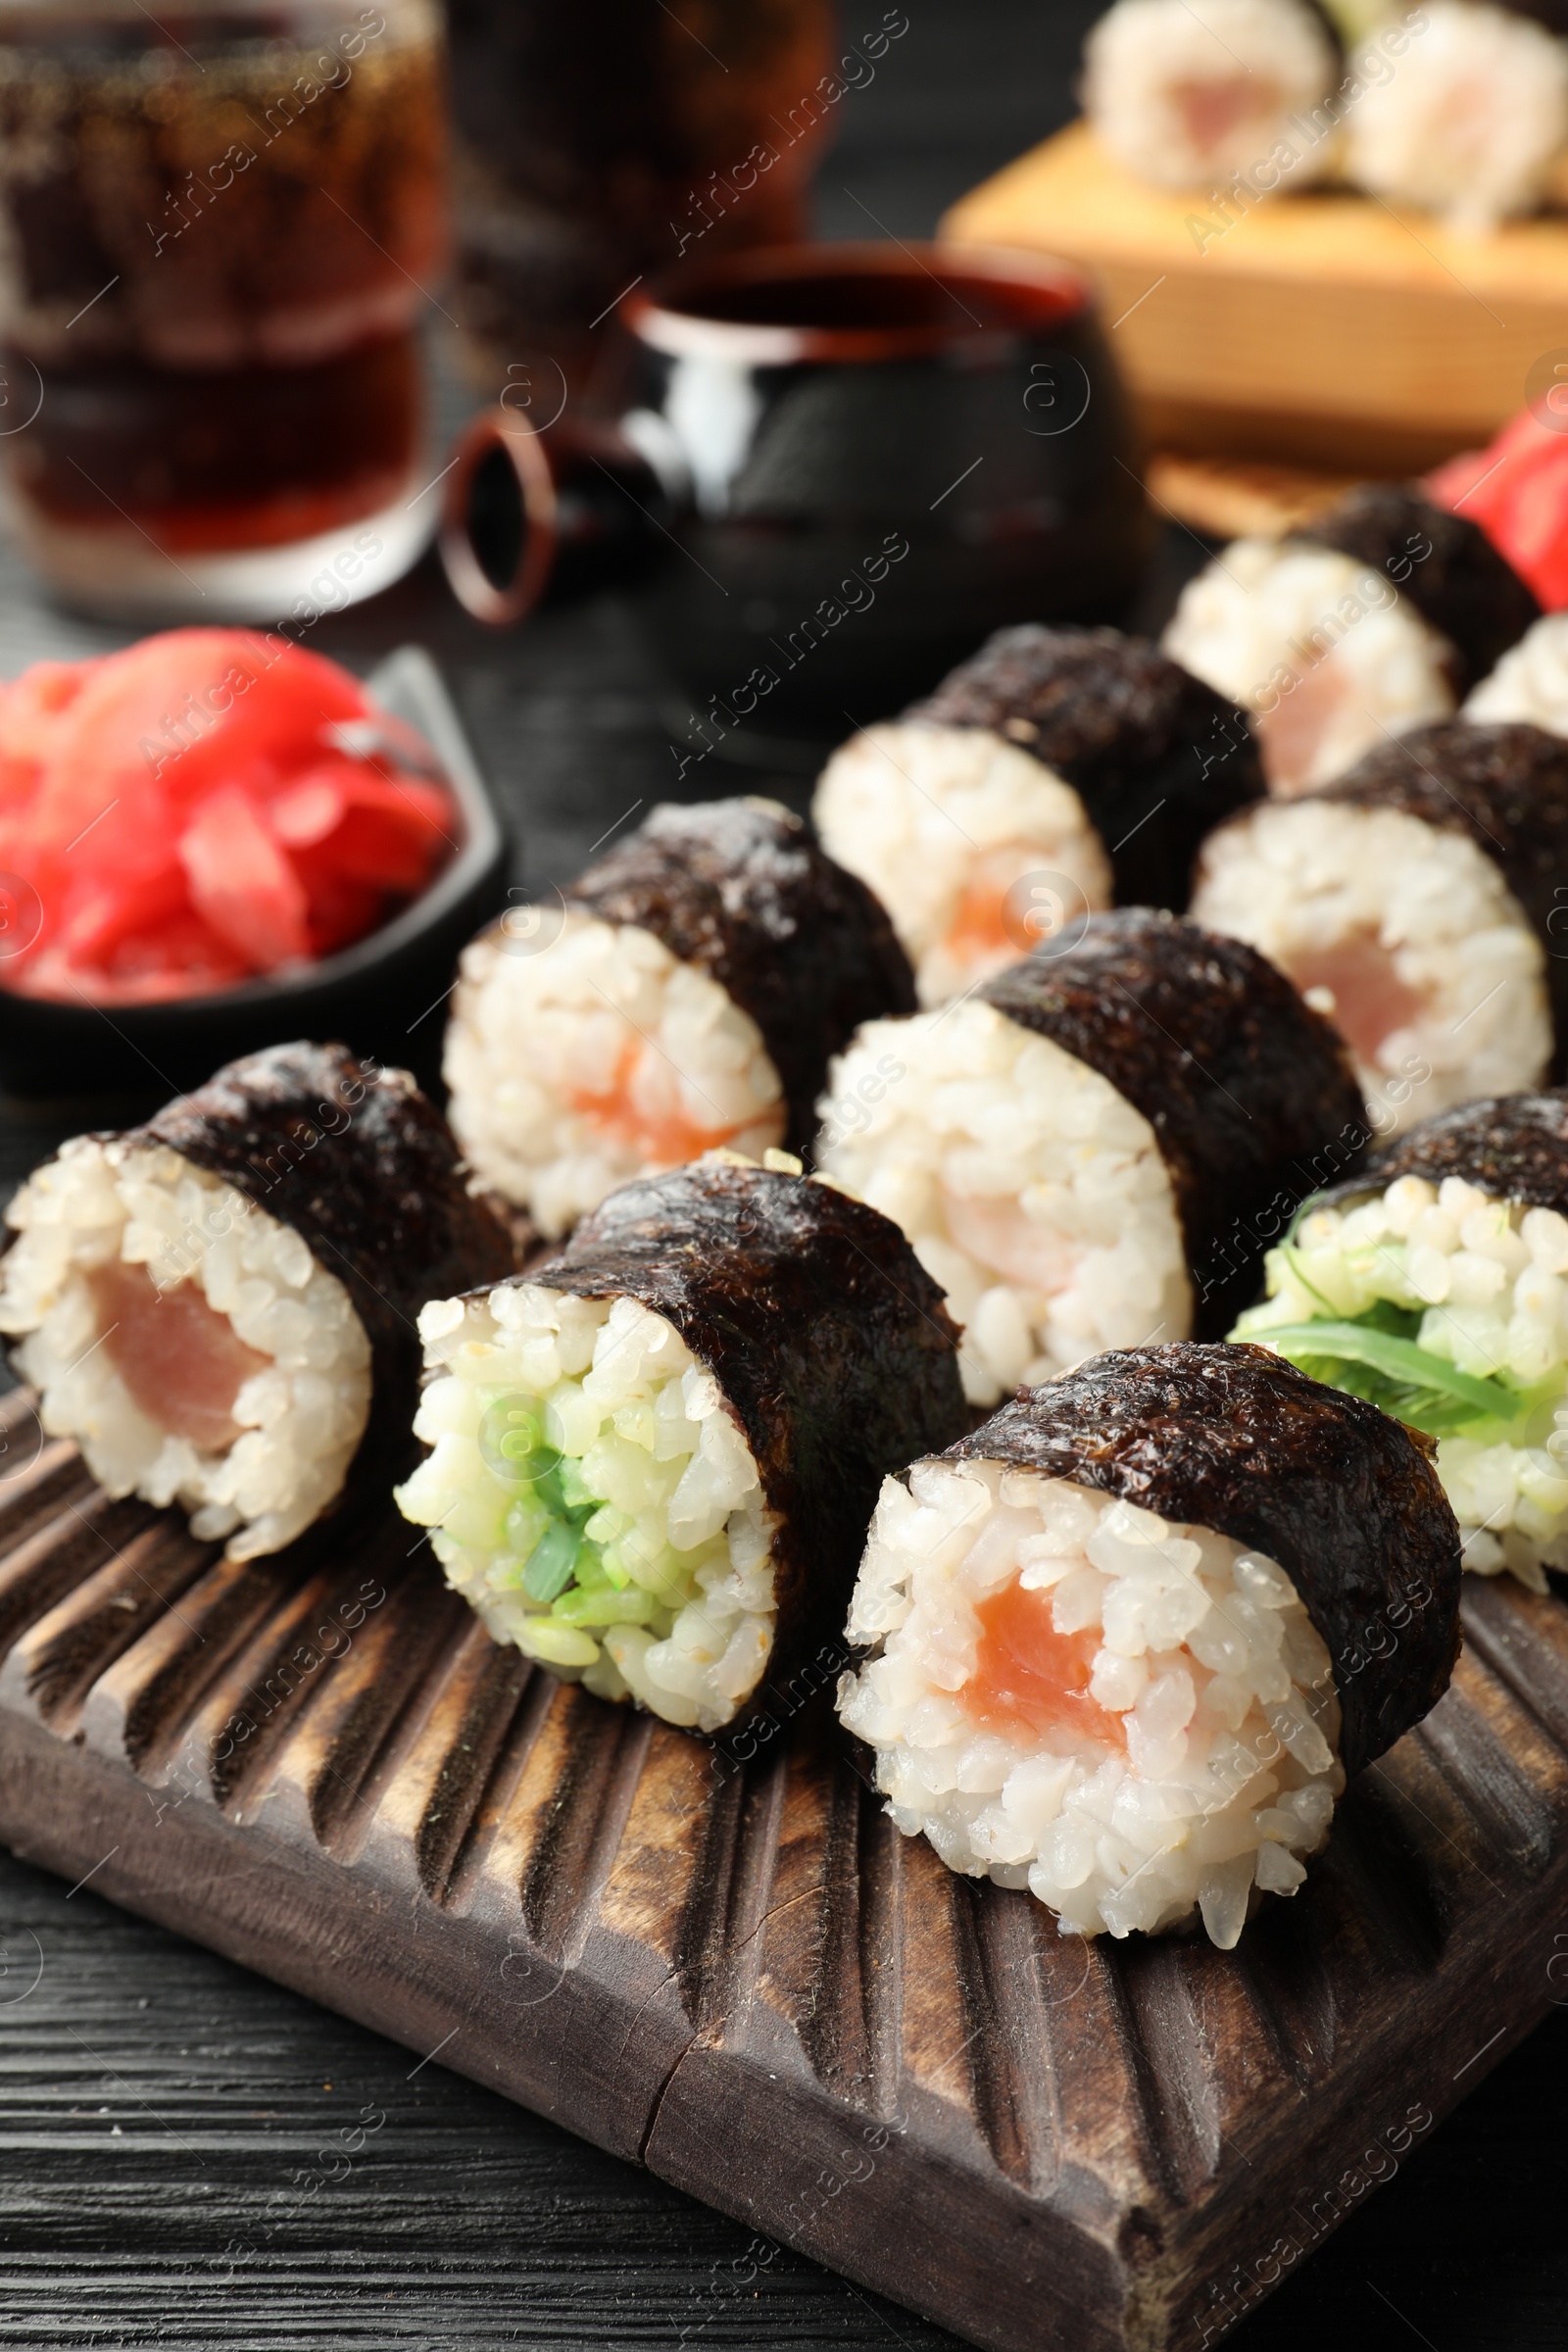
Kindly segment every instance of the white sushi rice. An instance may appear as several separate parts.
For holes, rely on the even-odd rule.
[[[1289,798],[1330,782],[1387,736],[1450,717],[1455,710],[1446,641],[1383,574],[1336,551],[1301,541],[1236,540],[1184,589],[1161,643],[1165,653],[1251,714],[1271,793]]]
[[[1159,1932],[1200,1914],[1213,1943],[1234,1947],[1256,1889],[1291,1895],[1305,1878],[1302,1859],[1322,1846],[1345,1776],[1338,1760],[1339,1713],[1328,1653],[1288,1578],[1274,1561],[1222,1537],[1062,1481],[990,1462],[930,1460],[885,1483],[852,1604],[847,1638],[879,1653],[840,1685],[840,1717],[876,1751],[876,1780],[902,1832],[925,1835],[951,1869],[1029,1890],[1057,1913],[1061,1934]],[[1035,1594],[1052,1633],[1093,1638],[1091,1696],[1116,1729],[1062,1723],[1032,1733],[977,1720],[980,1608],[1014,1586]]]
[[[1539,1394],[1514,1443],[1449,1436],[1439,1439],[1438,1470],[1461,1527],[1465,1567],[1489,1576],[1507,1569],[1533,1590],[1546,1592],[1544,1566],[1568,1570],[1568,1220],[1553,1210],[1500,1200],[1454,1176],[1435,1184],[1411,1174],[1353,1206],[1317,1208],[1300,1221],[1292,1258],[1276,1249],[1267,1259],[1268,1303],[1244,1318],[1245,1336],[1266,1347],[1270,1328],[1334,1316],[1352,1321],[1380,1299],[1422,1312],[1416,1345],[1473,1376],[1505,1379]]]
[[[1370,83],[1348,115],[1348,170],[1358,184],[1379,197],[1435,211],[1460,233],[1486,233],[1506,217],[1534,210],[1544,194],[1552,165],[1568,141],[1568,49],[1542,26],[1510,11],[1456,0],[1423,0],[1424,25],[1390,77]]]
[[[1284,184],[1302,185],[1323,172],[1332,152],[1330,143],[1291,129],[1292,115],[1310,116],[1336,79],[1336,58],[1323,25],[1298,0],[1119,0],[1092,29],[1085,46],[1084,108],[1101,141],[1127,171],[1159,186],[1199,188],[1276,160]]]
[[[866,883],[886,907],[914,969],[919,1001],[938,1005],[1081,918],[1114,904],[1109,859],[1076,791],[1031,754],[992,730],[910,722],[876,725],[856,735],[832,757],[817,786],[812,814],[827,855]]]
[[[444,1052],[451,1122],[477,1176],[528,1211],[546,1238],[557,1238],[620,1184],[726,1145],[755,1157],[783,1139],[785,1116],[781,1081],[755,1022],[712,978],[675,957],[651,932],[570,910],[554,940],[536,953],[518,953],[503,927],[480,937],[465,952]]]
[[[1457,1102],[1537,1085],[1550,1062],[1552,1032],[1542,944],[1493,860],[1467,834],[1433,826],[1403,811],[1302,801],[1261,806],[1210,835],[1200,858],[1191,911],[1193,921],[1248,941],[1303,988],[1308,1003],[1342,1027],[1380,1134],[1390,1135]],[[1410,1004],[1409,1015],[1375,1037],[1383,1023],[1319,977],[1324,961],[1348,951],[1361,960],[1361,976],[1398,991],[1395,1005]]]
[[[1473,691],[1463,707],[1461,716],[1477,723],[1527,722],[1558,736],[1568,737],[1568,612],[1548,613],[1532,625],[1523,638],[1505,653],[1494,670]]]
[[[320,1267],[299,1234],[171,1150],[85,1137],[70,1143],[24,1185],[6,1214],[18,1237],[0,1262],[0,1332],[22,1336],[13,1362],[40,1394],[39,1416],[49,1434],[75,1439],[95,1479],[113,1496],[135,1494],[158,1506],[178,1502],[201,1540],[227,1538],[227,1556],[243,1560],[278,1550],[311,1524],[339,1493],[368,1417],[371,1388],[369,1341],[343,1283]],[[115,1260],[144,1268],[161,1294],[190,1280],[247,1347],[271,1360],[241,1386],[230,1414],[242,1433],[221,1452],[208,1453],[164,1427],[136,1403],[113,1362],[88,1277]]]
[[[778,1516],[768,1510],[745,1436],[714,1376],[696,1360],[668,1321],[627,1298],[585,1299],[535,1285],[504,1286],[483,1297],[432,1302],[419,1317],[427,1366],[436,1374],[422,1396],[415,1432],[433,1451],[396,1495],[405,1516],[425,1527],[449,1580],[494,1636],[608,1699],[634,1698],[669,1723],[712,1731],[727,1723],[758,1685],[771,1651],[776,1616],[771,1544]],[[539,1409],[548,1445],[579,1467],[582,1486],[603,1502],[583,1531],[603,1552],[603,1580],[545,1603],[525,1592],[522,1580],[545,1520],[486,1434],[515,1401]]]
[[[1107,1348],[1184,1339],[1192,1328],[1192,1294],[1175,1196],[1152,1126],[1105,1078],[1073,1055],[975,999],[937,1012],[864,1024],[832,1070],[824,1116],[837,1100],[864,1102],[867,1122],[852,1136],[830,1127],[818,1149],[819,1166],[900,1226],[964,1330],[959,1363],[969,1400],[989,1404],[1023,1381],[1038,1383]],[[889,1084],[877,1074],[890,1063],[904,1072]]]

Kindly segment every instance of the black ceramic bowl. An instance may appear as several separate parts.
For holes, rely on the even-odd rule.
[[[690,749],[736,731],[841,735],[928,690],[995,627],[1024,620],[1113,620],[1123,615],[1153,546],[1133,416],[1086,279],[1068,265],[1026,254],[889,243],[767,248],[680,269],[633,292],[619,307],[619,355],[602,386],[602,418],[567,414],[537,434],[522,411],[496,410],[469,428],[449,483],[442,551],[454,587],[471,612],[498,624],[518,617],[551,582],[595,564],[630,579],[648,634],[691,699]]]
[[[434,750],[457,803],[463,829],[460,851],[422,895],[383,927],[353,946],[291,976],[259,980],[215,995],[102,1009],[0,992],[0,1089],[22,1099],[172,1096],[199,1085],[227,1059],[272,1043],[303,1037],[338,1041],[388,1065],[411,1066],[427,1082],[437,1075],[444,1009],[460,951],[504,898],[505,839],[460,722],[429,656],[407,646],[390,656],[368,680],[368,690],[386,710],[415,728]]]

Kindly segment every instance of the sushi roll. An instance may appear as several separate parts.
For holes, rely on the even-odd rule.
[[[1184,590],[1162,642],[1168,654],[1251,713],[1271,792],[1287,798],[1328,784],[1388,736],[1453,716],[1458,703],[1541,615],[1534,595],[1477,525],[1397,485],[1369,483],[1280,542],[1249,538],[1234,543]]]
[[[1368,85],[1348,113],[1347,170],[1357,184],[1380,198],[1435,212],[1459,232],[1490,232],[1504,218],[1533,211],[1545,195],[1552,166],[1568,141],[1568,50],[1527,13],[1460,0],[1423,0],[1424,24],[1391,75]]]
[[[199,1540],[224,1540],[231,1559],[275,1553],[329,1509],[379,1497],[417,1452],[409,1436],[420,1373],[415,1317],[429,1296],[504,1275],[514,1261],[508,1230],[468,1189],[449,1127],[405,1072],[361,1066],[343,1047],[297,1043],[237,1060],[133,1131],[77,1137],[24,1184],[6,1213],[14,1235],[0,1262],[0,1330],[18,1339],[15,1368],[37,1388],[43,1428],[77,1442],[91,1473],[110,1494],[182,1506]]]
[[[1203,0],[1200,8],[1179,0],[1118,0],[1087,37],[1082,93],[1085,112],[1102,145],[1128,172],[1160,187],[1197,188],[1271,164],[1273,175],[1258,185],[1305,184],[1325,170],[1331,150],[1293,117],[1310,117],[1338,79],[1340,54],[1325,15],[1300,0]]]
[[[1537,1086],[1554,1064],[1568,1031],[1568,963],[1561,958],[1561,876],[1568,871],[1568,744],[1529,724],[1476,725],[1454,721],[1385,743],[1325,792],[1283,805],[1267,804],[1229,822],[1204,845],[1193,904],[1194,918],[1248,941],[1278,965],[1340,1029],[1351,1051],[1377,1132],[1392,1135],[1457,1102]]]
[[[1523,721],[1561,737],[1568,737],[1568,612],[1544,615],[1502,658],[1494,670],[1476,687],[1463,706],[1462,716],[1476,723]]]
[[[566,1248],[519,1278],[430,1304],[420,1319],[429,1376],[415,1430],[433,1450],[397,1496],[407,1517],[426,1527],[448,1577],[497,1638],[607,1699],[634,1701],[671,1723],[714,1734],[733,1721],[765,1682],[782,1690],[821,1642],[837,1641],[881,1477],[969,1425],[956,1367],[956,1335],[937,1288],[890,1222],[779,1155],[770,1169],[721,1153],[618,1190],[581,1224]]]
[[[813,814],[827,853],[868,884],[888,909],[913,964],[921,1004],[937,1004],[1024,954],[1072,934],[1087,914],[1115,903],[1184,907],[1196,852],[1206,829],[1264,791],[1260,763],[1244,713],[1146,641],[1113,630],[1029,625],[1003,630],[902,718],[858,732],[829,761],[816,792]]]
[[[827,1062],[865,1018],[913,1008],[913,977],[885,913],[865,886],[824,855],[802,820],[774,802],[749,797],[691,808],[666,805],[577,879],[554,912],[530,909],[526,926],[510,913],[465,952],[444,1052],[453,1126],[476,1172],[555,1241],[619,1184],[727,1147],[751,1155],[807,1142]]]
[[[1557,1091],[1476,1102],[1437,1115],[1375,1155],[1355,1183],[1308,1205],[1267,1263],[1268,1301],[1241,1317],[1235,1334],[1275,1349],[1318,1378],[1375,1401],[1437,1441],[1437,1466],[1462,1530],[1465,1567],[1489,1575],[1507,1569],[1536,1592],[1546,1591],[1545,1568],[1568,1570],[1568,1094]]]
[[[1535,594],[1475,521],[1433,503],[1415,487],[1376,481],[1358,486],[1305,527],[1304,536],[1385,575],[1445,640],[1453,691],[1465,697],[1542,615]]]
[[[817,1163],[902,1226],[964,1328],[962,1373],[971,1402],[988,1405],[1020,1382],[1046,1381],[1105,1348],[1221,1333],[1254,1294],[1263,1250],[1298,1200],[1355,1164],[1366,1138],[1355,1080],[1335,1032],[1262,956],[1169,914],[1133,907],[1092,917],[1070,948],[1019,961],[948,1009],[867,1024],[833,1071]]]
[[[1021,1393],[974,1434],[885,1484],[851,1607],[848,1639],[872,1654],[840,1684],[840,1718],[874,1752],[876,1781],[901,1831],[925,1834],[951,1869],[1030,1890],[1056,1913],[1061,1934],[1159,1933],[1200,1917],[1212,1943],[1230,1949],[1262,1893],[1294,1894],[1325,1839],[1344,1786],[1428,1712],[1447,1685],[1458,1649],[1459,1536],[1423,1441],[1367,1403],[1318,1384],[1259,1348],[1179,1344],[1101,1355],[1056,1382]]]

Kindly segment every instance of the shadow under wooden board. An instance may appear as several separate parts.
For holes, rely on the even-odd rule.
[[[901,1838],[840,1746],[820,1697],[738,1739],[734,1757],[557,1684],[490,1642],[400,1520],[346,1544],[322,1531],[318,1560],[225,1564],[173,1515],[105,1498],[21,1393],[0,1400],[0,1838],[13,1848],[514,2098],[746,2222],[988,2346],[1089,2352],[1204,2345],[1246,2315],[1561,1995],[1568,1875],[1568,1608],[1502,1582],[1469,1592],[1466,1649],[1451,1693],[1347,1797],[1328,1852],[1294,1901],[1268,1900],[1232,1955],[1195,1939],[1062,1939],[1031,1898],[952,1877],[923,1843]]]

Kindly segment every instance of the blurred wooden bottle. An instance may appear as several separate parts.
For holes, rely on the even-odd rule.
[[[457,139],[458,302],[469,369],[479,387],[500,393],[554,360],[564,377],[555,396],[575,395],[589,381],[613,301],[633,282],[689,256],[792,240],[807,232],[806,190],[846,84],[835,72],[835,0],[601,0],[591,7],[551,0],[451,0],[448,8]],[[544,383],[520,399],[545,400]]]

